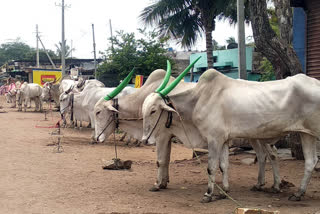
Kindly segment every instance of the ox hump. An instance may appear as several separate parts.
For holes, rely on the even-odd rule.
[[[210,81],[210,82],[219,77],[223,77],[223,75],[214,69],[210,69],[208,70],[202,74],[200,78],[199,79],[199,83],[202,82],[206,82]]]
[[[166,71],[162,69],[158,69],[154,71],[149,75],[149,76],[145,84],[143,85],[147,85],[151,83],[160,79],[163,79],[166,73]]]

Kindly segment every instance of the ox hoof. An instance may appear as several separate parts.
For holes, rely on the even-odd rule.
[[[98,141],[97,141],[93,139],[91,139],[90,144],[98,144]]]
[[[279,189],[272,187],[270,188],[263,188],[262,191],[268,193],[276,193],[274,194],[280,193],[280,189]]]
[[[261,186],[257,185],[254,186],[249,190],[254,191],[262,191],[262,190]]]
[[[298,194],[295,194],[291,195],[288,199],[288,200],[293,201],[301,201],[301,196],[296,195]]]
[[[201,201],[201,203],[208,203],[213,201],[213,198],[210,196],[204,196]]]
[[[149,189],[149,191],[154,192],[160,191],[160,188],[156,186],[153,186],[153,187]]]
[[[228,197],[226,195],[220,192],[219,194],[215,195],[215,200],[220,200],[225,199]]]

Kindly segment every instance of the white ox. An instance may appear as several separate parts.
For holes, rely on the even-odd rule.
[[[16,106],[16,96],[17,92],[21,86],[21,82],[19,81],[17,81],[17,82],[13,84],[14,83],[10,84],[10,87],[8,87],[8,91],[9,90],[6,94],[5,92],[5,98],[6,96],[7,103],[12,103],[11,108],[15,108]]]
[[[100,87],[104,87],[103,83],[99,81],[94,79],[92,80],[82,80],[81,82],[77,82],[73,80],[65,79],[58,83],[52,82],[48,82],[43,85],[43,89],[42,93],[41,98],[44,101],[48,101],[52,98],[58,107],[60,104],[59,98],[62,93],[65,92],[71,88],[72,88],[72,91],[77,92],[79,92],[83,90],[83,89],[86,85],[94,83],[96,85]]]
[[[31,103],[31,100],[34,100],[36,107],[35,106],[35,111],[40,110],[38,111],[42,111],[42,102],[40,98],[42,91],[42,87],[39,85],[34,83],[30,83],[24,82],[21,86],[19,90],[17,92],[16,97],[18,105],[18,111],[22,111],[22,102],[24,102],[25,112],[26,110],[28,101],[29,102]]]
[[[134,93],[130,95],[120,97],[118,100],[118,110],[113,107],[113,100],[108,101],[101,99],[96,105],[94,109],[95,115],[95,140],[101,142],[107,137],[114,132],[116,125],[114,122],[111,123],[114,114],[118,114],[118,124],[120,129],[125,131],[131,136],[137,139],[141,139],[143,132],[142,133],[143,124],[141,119],[142,117],[142,106],[145,98],[159,87],[166,74],[165,70],[159,69],[152,72],[143,86]],[[170,160],[170,139],[174,136],[178,136],[180,140],[181,140],[187,144],[188,142],[182,131],[180,120],[175,114],[172,119],[172,123],[171,127],[164,130],[151,141],[157,141],[158,162],[158,174],[157,185],[150,190],[153,191],[158,191],[159,189],[166,188],[169,177],[169,172],[168,167]],[[270,146],[253,141],[252,144],[257,154],[259,165],[259,171],[258,182],[254,189],[260,190],[265,183],[264,169],[265,165],[266,155],[273,157],[271,160],[273,166],[274,180],[274,187],[276,191],[279,191],[280,178],[279,176],[277,162],[276,163],[277,156]],[[227,145],[224,149],[224,155],[220,164],[223,174],[224,187],[227,191],[229,185],[228,184],[227,170],[228,166],[228,149]],[[179,92],[186,91],[196,86],[196,83],[185,83],[183,82],[174,89],[175,92]],[[169,82],[171,82],[175,79],[171,77]],[[197,143],[198,139],[192,139]]]
[[[85,121],[90,123],[93,129],[95,124],[94,115],[94,107],[97,102],[116,88],[99,87],[93,83],[89,83],[91,84],[86,85],[82,92],[78,93],[72,93],[74,92],[66,93],[62,93],[60,96],[60,111],[61,115],[66,115],[66,113],[71,113],[75,120]],[[135,89],[131,87],[126,87],[118,96],[122,96],[133,93]]]
[[[133,93],[126,96],[122,96],[118,98],[118,111],[114,106],[113,100],[108,101],[104,99],[100,99],[96,104],[94,108],[95,126],[95,140],[99,142],[103,142],[107,137],[113,133],[116,128],[116,124],[113,122],[108,125],[108,124],[113,117],[114,113],[118,113],[119,117],[119,128],[127,133],[132,137],[136,139],[142,139],[142,130],[143,126],[142,121],[142,115],[141,108],[144,100],[150,93],[154,91],[158,88],[162,81],[166,73],[163,69],[158,69],[151,73],[144,85]]]
[[[289,197],[289,200],[300,200],[304,193],[311,178],[311,174],[318,160],[316,152],[316,141],[320,134],[320,81],[302,74],[287,78],[283,80],[267,82],[254,82],[231,79],[211,68],[202,75],[196,87],[182,92],[172,91],[167,98],[166,96],[174,86],[168,86],[159,93],[152,93],[146,98],[142,108],[144,122],[143,141],[147,140],[150,136],[158,136],[166,129],[164,125],[166,119],[165,114],[170,112],[181,117],[181,124],[185,130],[181,135],[187,136],[190,140],[184,141],[186,146],[194,148],[208,148],[209,153],[208,166],[208,189],[203,198],[203,202],[208,202],[212,200],[215,181],[215,175],[219,161],[223,154],[223,149],[229,140],[236,138],[261,139],[273,139],[291,132],[300,132],[305,162],[305,172],[298,192]],[[165,141],[161,141],[157,147],[158,159],[168,156],[169,150]],[[166,102],[172,103],[170,107]]]

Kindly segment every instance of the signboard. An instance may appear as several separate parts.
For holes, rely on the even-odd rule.
[[[43,86],[46,82],[50,82],[55,80],[60,79],[62,78],[62,74],[61,70],[49,69],[33,69],[33,83],[36,83],[40,85],[41,86]]]
[[[136,75],[135,82],[135,88],[140,88],[143,84],[143,76],[141,75]]]

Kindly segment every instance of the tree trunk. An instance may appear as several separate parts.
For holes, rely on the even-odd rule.
[[[206,30],[205,34],[206,36],[206,49],[207,57],[208,69],[211,68],[213,68],[213,52],[212,35],[212,29],[210,32],[210,29]]]
[[[290,6],[290,1],[288,0],[273,0],[275,8],[276,15],[278,19],[279,28],[280,34],[280,38],[287,42],[287,44],[291,44],[292,42],[293,31],[292,33],[293,26],[293,14],[292,9]]]
[[[277,79],[282,79],[299,73],[303,73],[302,67],[296,54],[292,47],[290,46],[292,34],[291,32],[292,26],[292,11],[289,4],[289,0],[274,0],[274,2],[279,23],[280,31],[280,39],[272,29],[270,25],[267,13],[267,9],[266,0],[250,0],[249,4],[250,10],[250,19],[253,31],[253,35],[257,49],[272,63],[275,73]],[[292,155],[298,159],[303,159],[303,154],[301,144],[301,140],[298,134],[290,134],[288,138],[289,144],[291,148]]]
[[[253,35],[257,49],[271,62],[274,68],[276,77],[278,79],[282,79],[303,72],[301,65],[295,52],[291,46],[284,40],[278,37],[271,27],[269,23],[267,12],[267,7],[266,0],[250,0],[249,4],[250,10],[250,20],[252,25]]]

